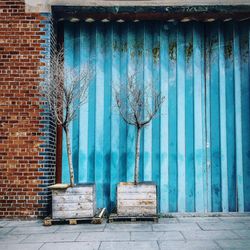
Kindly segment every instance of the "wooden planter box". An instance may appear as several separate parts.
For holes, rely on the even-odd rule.
[[[117,189],[117,216],[155,216],[157,213],[157,198],[156,185],[151,182],[145,182],[134,185],[134,183],[127,183],[123,182],[118,184]]]
[[[69,187],[69,185],[61,184],[57,184],[49,187],[52,191],[52,218],[55,219],[83,218],[94,217],[96,210],[96,193],[94,184],[83,184],[72,187]]]

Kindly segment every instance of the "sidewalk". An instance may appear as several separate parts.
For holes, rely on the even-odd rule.
[[[0,250],[38,250],[36,249],[46,250],[50,249],[55,250],[138,250],[193,249],[250,249],[250,216],[245,217],[198,217],[176,218],[166,218],[160,219],[158,224],[146,223],[138,223],[132,224],[116,223],[110,224],[104,223],[101,225],[81,224],[77,225],[56,225],[48,227],[43,226],[41,221],[14,221],[0,220]]]

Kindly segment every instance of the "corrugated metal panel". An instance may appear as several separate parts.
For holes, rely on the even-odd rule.
[[[97,207],[105,206],[112,209],[116,202],[116,184],[121,181],[133,181],[133,175],[135,132],[134,128],[126,125],[117,112],[111,85],[125,82],[127,77],[137,71],[138,85],[152,81],[157,89],[167,98],[157,117],[143,132],[141,146],[140,181],[154,180],[158,186],[159,212],[210,211],[250,211],[250,101],[249,22],[233,23],[235,22],[205,24],[192,22],[183,24],[154,22],[124,23],[89,23],[81,22],[76,24],[65,22],[64,44],[65,48],[65,61],[67,65],[78,67],[89,62],[96,72],[89,90],[88,103],[81,107],[77,119],[71,124],[72,148],[77,182],[95,182],[97,186]],[[65,142],[64,140],[63,155],[63,181],[68,182],[69,178]]]

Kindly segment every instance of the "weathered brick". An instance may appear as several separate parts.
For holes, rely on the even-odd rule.
[[[44,71],[40,68],[45,66],[44,60],[48,60],[51,46],[50,37],[52,33],[51,16],[37,13],[25,13],[25,7],[24,0],[13,1],[1,0],[0,5],[0,102],[0,206],[0,217],[36,217],[45,215],[49,212],[50,193],[46,186],[54,183],[55,162],[55,124],[51,124],[48,113],[44,111],[44,103],[40,98],[38,87],[42,80],[41,75]],[[51,158],[47,159],[49,155]]]

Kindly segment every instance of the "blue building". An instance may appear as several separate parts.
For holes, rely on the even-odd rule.
[[[138,84],[145,85],[150,81],[166,98],[157,117],[143,131],[141,146],[140,181],[154,181],[158,188],[159,213],[178,212],[219,212],[250,211],[250,51],[250,6],[248,1],[236,2],[232,7],[226,0],[224,5],[217,6],[214,2],[202,3],[175,4],[171,5],[162,1],[141,1],[136,7],[119,0],[116,7],[108,3],[85,3],[89,6],[74,6],[73,0],[68,7],[56,0],[52,10],[56,24],[58,40],[65,48],[65,66],[78,67],[89,63],[95,72],[89,90],[87,104],[81,107],[77,117],[71,125],[71,132],[74,170],[77,183],[94,182],[97,188],[97,207],[107,207],[110,211],[115,207],[117,182],[133,180],[133,174],[135,133],[134,128],[125,124],[115,108],[114,96],[112,90],[114,84],[125,84],[128,76],[136,72]],[[62,151],[62,164],[57,164],[62,171],[62,181],[68,183],[69,179],[64,135],[61,143]]]

